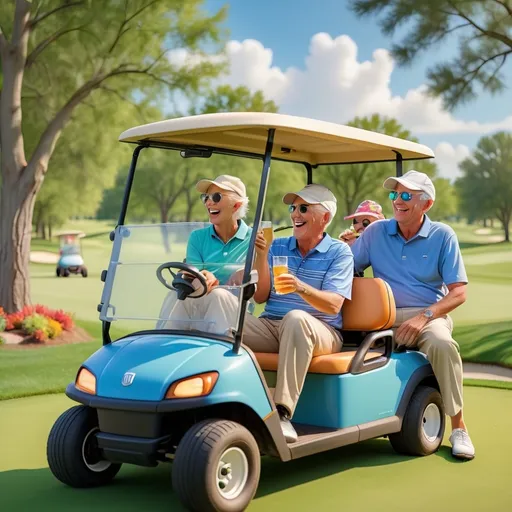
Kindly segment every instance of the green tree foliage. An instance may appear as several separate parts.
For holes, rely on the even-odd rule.
[[[115,99],[138,104],[151,101],[157,104],[176,92],[187,94],[199,91],[222,67],[208,59],[197,59],[182,65],[168,53],[174,49],[191,50],[199,54],[208,44],[210,50],[220,41],[222,34],[219,24],[224,18],[225,10],[209,17],[201,9],[202,0],[90,0],[86,1],[41,0],[30,3],[25,0],[0,3],[0,53],[2,64],[2,88],[0,101],[1,188],[0,193],[0,302],[8,310],[20,309],[30,301],[28,270],[30,235],[35,199],[50,167],[49,163],[61,134],[70,126],[79,106],[93,104],[99,91]],[[118,131],[112,134],[109,126],[99,123],[95,128],[108,138],[118,137]]]
[[[381,15],[380,25],[385,35],[392,35],[400,29],[401,41],[392,47],[392,54],[400,65],[408,65],[414,62],[420,53],[429,49],[438,50],[450,39],[457,38],[458,46],[458,54],[452,60],[441,62],[432,66],[428,71],[428,88],[432,94],[442,97],[446,108],[453,108],[457,105],[474,99],[481,88],[493,94],[503,90],[505,86],[502,69],[512,51],[512,5],[509,0],[434,0],[422,1],[400,0],[351,0],[351,7],[358,16]]]
[[[480,138],[475,150],[470,158],[465,159],[459,166],[463,174],[457,182],[461,199],[461,206],[468,216],[480,219],[492,217],[496,217],[502,225],[506,242],[510,241],[510,234],[509,230],[512,213],[512,133],[500,132],[492,136]]]

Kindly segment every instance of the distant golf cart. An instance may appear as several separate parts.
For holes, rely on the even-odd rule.
[[[88,272],[83,260],[81,246],[81,239],[85,237],[85,233],[78,231],[59,232],[57,235],[59,239],[59,259],[57,263],[56,272],[56,277],[69,277],[70,274],[81,274],[85,279],[88,275]]]
[[[272,159],[298,163],[305,166],[307,183],[313,183],[314,171],[318,166],[369,162],[395,162],[398,176],[402,175],[402,160],[433,158],[433,152],[423,145],[360,129],[305,118],[265,113],[224,113],[172,119],[130,129],[120,136],[121,141],[136,144],[117,227],[111,234],[113,245],[109,268],[102,273],[104,288],[98,309],[103,327],[103,346],[80,366],[75,379],[66,389],[67,396],[80,404],[65,411],[57,420],[48,436],[47,453],[49,467],[57,479],[72,487],[93,487],[110,483],[124,463],[150,467],[172,462],[172,489],[188,509],[201,512],[245,510],[257,491],[262,454],[278,458],[283,462],[370,439],[387,436],[396,452],[419,456],[433,454],[442,442],[446,418],[438,384],[427,358],[418,351],[396,350],[392,328],[396,315],[394,298],[388,283],[378,278],[354,277],[353,296],[343,304],[343,347],[341,352],[313,357],[292,421],[299,435],[298,442],[286,444],[271,390],[275,387],[278,354],[256,353],[243,344],[244,324],[259,276],[252,270],[257,229],[253,229],[243,269],[242,283],[224,287],[238,298],[238,312],[229,320],[231,329],[220,328],[216,320],[171,317],[172,305],[181,300],[193,301],[207,293],[206,282],[198,267],[185,263],[184,256],[190,234],[203,226],[198,223],[124,224],[139,155],[164,150],[179,150],[183,158],[209,158],[219,154],[261,160],[263,165],[258,197],[254,199],[254,228],[261,225]],[[113,342],[109,334],[112,321],[129,320],[137,331]],[[238,266],[225,263],[231,276]],[[170,251],[165,248],[164,239],[172,239]],[[148,329],[138,328],[141,321],[147,322]]]

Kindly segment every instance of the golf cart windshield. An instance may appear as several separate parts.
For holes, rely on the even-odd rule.
[[[118,226],[115,231],[114,248],[105,283],[100,318],[106,321],[131,320],[139,330],[152,329],[170,329],[182,331],[189,331],[193,330],[223,336],[231,336],[237,321],[236,314],[229,320],[228,330],[225,324],[219,326],[214,319],[206,320],[193,313],[195,300],[202,290],[199,281],[190,279],[197,292],[192,293],[183,301],[178,300],[178,290],[172,286],[176,282],[170,270],[178,277],[189,277],[186,268],[182,268],[187,256],[187,246],[191,232],[201,229],[211,229],[209,223],[185,223],[178,223],[143,225],[128,225]],[[209,262],[205,265],[197,260],[190,263],[192,269],[210,271],[219,279],[220,287],[226,289],[236,297],[240,297],[241,272],[245,262]],[[184,302],[188,302],[186,310],[182,307]]]

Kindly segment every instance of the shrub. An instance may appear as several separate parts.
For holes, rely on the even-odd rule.
[[[5,344],[5,340],[1,335],[0,338],[0,345]]]
[[[48,319],[44,316],[36,313],[25,317],[23,321],[22,326],[23,331],[30,335],[34,334],[38,330],[46,332],[48,325]]]
[[[5,330],[7,324],[6,319],[4,316],[0,315],[0,332],[6,331]]]
[[[3,316],[5,320],[5,330],[22,329],[31,335],[35,328],[31,330],[31,333],[25,330],[24,323],[27,318],[38,317],[46,318],[48,320],[50,319],[59,323],[61,327],[58,336],[63,330],[71,330],[74,326],[73,315],[62,310],[53,310],[41,304],[35,304],[37,305],[25,306],[21,311],[6,315],[1,307],[0,310],[0,320]],[[31,326],[32,319],[28,322]],[[48,331],[43,326],[43,330]]]
[[[47,327],[46,331],[49,338],[53,339],[57,337],[62,333],[63,329],[62,324],[57,321],[51,318],[48,318],[47,323]]]

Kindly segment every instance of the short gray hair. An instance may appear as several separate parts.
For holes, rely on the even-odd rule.
[[[236,202],[241,202],[242,204],[238,210],[234,212],[234,215],[237,220],[245,218],[248,212],[249,198],[246,196],[242,197],[238,196],[236,196],[233,193],[232,197],[236,198]]]

